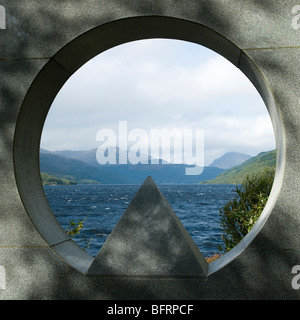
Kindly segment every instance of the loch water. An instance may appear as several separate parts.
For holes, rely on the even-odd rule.
[[[79,234],[75,236],[74,240],[80,247],[85,249],[91,256],[96,256],[99,251],[113,229],[133,198],[140,186],[138,185],[91,185],[79,185],[44,186],[44,190],[50,206],[59,223],[66,230],[72,220],[77,223],[80,220],[84,220],[83,227]],[[194,185],[157,185],[204,256],[210,256],[218,252],[218,247],[223,245],[221,237],[222,231],[220,223],[219,209],[223,207],[227,202],[235,196],[235,185],[216,185],[196,184]]]

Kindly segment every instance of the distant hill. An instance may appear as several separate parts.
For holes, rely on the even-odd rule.
[[[183,164],[168,164],[162,163],[155,165],[137,164],[139,165],[110,165],[88,164],[92,159],[91,155],[96,153],[93,151],[89,152],[71,151],[53,152],[42,149],[40,153],[40,172],[49,174],[58,178],[71,180],[77,183],[91,183],[114,184],[141,184],[149,175],[159,184],[197,184],[201,181],[212,179],[225,170],[213,167],[205,167],[201,175],[185,175],[185,169],[187,166]],[[75,157],[84,158],[87,162],[75,159]]]
[[[119,175],[126,179],[132,183],[141,184],[148,177],[146,176],[151,176],[157,184],[198,184],[199,181],[203,181],[208,179],[212,179],[225,170],[212,167],[205,167],[201,175],[185,175],[185,170],[187,166],[183,164],[167,164],[151,165],[139,164],[137,165],[114,165],[109,167],[114,173]]]
[[[123,178],[110,171],[108,167],[95,167],[86,163],[85,162],[62,156],[56,154],[43,152],[44,153],[40,153],[40,169],[41,173],[45,173],[57,177],[61,179],[66,179],[76,181],[77,183],[86,182],[86,180],[90,180],[90,182],[105,183],[128,183]]]
[[[45,173],[41,173],[41,178],[43,186],[44,185],[72,185],[76,184],[76,182],[71,180],[63,179],[58,178],[51,175]]]
[[[215,178],[204,182],[199,183],[216,184],[240,184],[244,180],[246,176],[258,173],[264,170],[265,168],[275,166],[276,164],[276,150],[271,150],[273,151],[259,153],[257,156],[253,157],[239,165],[232,168],[223,172]]]
[[[221,157],[214,160],[209,166],[216,167],[224,169],[229,169],[236,166],[241,164],[251,158],[251,156],[249,155],[236,152],[228,152],[221,156]]]
[[[267,152],[263,152],[254,157],[244,161],[243,160],[250,156],[235,152],[230,152],[225,154],[211,163],[208,167],[205,167],[202,175],[188,176],[185,175],[185,169],[187,166],[183,164],[174,164],[162,163],[155,165],[147,165],[143,164],[133,165],[99,165],[96,160],[96,149],[88,151],[72,151],[68,150],[62,151],[49,151],[41,148],[40,157],[40,171],[53,177],[43,176],[43,183],[48,184],[88,183],[117,184],[140,184],[145,180],[147,176],[151,176],[158,184],[189,184],[198,183],[221,184],[239,184],[248,175],[258,172],[266,167],[275,165],[275,150]],[[227,170],[216,166],[230,166],[235,162],[243,162]]]
[[[91,149],[93,150],[83,151],[73,151],[71,150],[55,151],[51,153],[55,154],[60,155],[65,157],[77,160],[82,161],[89,164],[94,166],[98,166],[98,164],[96,158],[96,153],[97,149]]]
[[[41,154],[42,153],[49,153],[58,155],[77,160],[82,161],[90,165],[92,165],[98,167],[99,165],[96,158],[97,149],[86,150],[82,151],[65,150],[53,151],[49,151],[44,149],[40,149]],[[143,154],[140,157],[141,160],[151,162],[151,157]],[[119,149],[120,148],[116,147],[116,158],[117,164],[119,161]],[[128,151],[131,152],[133,151]]]

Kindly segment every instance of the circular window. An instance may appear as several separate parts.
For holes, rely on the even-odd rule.
[[[251,61],[233,44],[219,35],[200,25],[177,19],[157,17],[146,17],[142,18],[125,19],[99,27],[79,37],[67,45],[51,59],[36,78],[27,95],[20,112],[16,129],[14,146],[15,166],[18,186],[24,205],[36,227],[50,246],[79,271],[85,273],[93,261],[92,257],[77,247],[64,231],[53,215],[44,193],[40,178],[39,165],[39,152],[41,135],[44,123],[52,102],[61,88],[71,75],[86,62],[98,54],[117,45],[135,40],[151,38],[167,38],[184,40],[201,44],[219,53],[241,69],[248,77],[259,91],[269,110],[275,132],[277,142],[283,140],[282,133],[278,130],[280,125],[280,118],[270,91],[262,76]],[[229,255],[225,255],[219,263],[211,268],[211,272],[216,270],[233,259],[259,231],[271,210],[272,201],[269,201],[264,213],[247,238],[243,242],[242,249],[240,245]],[[279,143],[277,149],[277,180],[278,176],[282,143]],[[277,187],[273,188],[271,198],[275,198]],[[147,30],[138,27],[147,25]]]
[[[147,176],[151,176],[182,222],[204,257],[220,256],[219,246],[224,247],[219,210],[236,195],[235,185],[241,183],[247,175],[261,171],[263,167],[275,164],[274,152],[261,153],[275,149],[274,136],[270,118],[261,97],[243,73],[220,55],[202,46],[184,41],[165,39],[149,39],[127,43],[105,51],[81,67],[65,84],[56,97],[46,119],[41,140],[40,167],[46,196],[54,214],[63,227],[74,239],[77,244],[93,256],[97,254]],[[267,159],[254,166],[255,160],[262,157]],[[241,236],[249,229],[248,225],[241,229]]]

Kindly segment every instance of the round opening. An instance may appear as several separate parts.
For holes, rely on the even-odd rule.
[[[263,171],[265,167],[275,166],[275,142],[270,117],[259,94],[243,73],[220,55],[197,44],[169,39],[150,39],[131,42],[115,47],[100,54],[80,68],[65,84],[56,97],[45,121],[41,143],[40,166],[46,197],[57,219],[78,245],[95,257],[146,177],[152,177],[180,219],[204,257],[220,256],[226,248],[222,240],[223,232],[219,215],[225,204],[236,196],[236,185],[242,183],[247,176]],[[240,226],[240,236],[230,243],[232,248],[251,226],[254,222],[250,226],[246,223]],[[230,222],[229,228],[232,234],[236,229],[235,222]],[[263,191],[265,196],[269,195],[268,191]]]
[[[86,62],[98,54],[117,45],[135,40],[154,38],[167,38],[184,40],[201,44],[221,54],[244,72],[255,86],[267,105],[273,125],[277,144],[277,169],[271,199],[268,204],[255,227],[243,241],[242,247],[238,246],[228,254],[224,255],[221,261],[211,267],[209,273],[217,271],[220,267],[229,262],[240,253],[260,230],[270,213],[280,187],[282,154],[283,154],[284,139],[279,114],[268,86],[259,71],[246,55],[239,50],[235,45],[218,34],[201,25],[178,19],[159,17],[143,17],[120,20],[101,26],[79,37],[67,45],[50,60],[39,74],[33,83],[23,103],[16,128],[14,146],[14,159],[16,175],[19,191],[26,210],[37,229],[52,248],[77,270],[85,273],[94,259],[75,245],[55,219],[46,199],[40,179],[39,162],[39,156],[40,140],[45,119],[55,97],[61,88],[71,75]]]

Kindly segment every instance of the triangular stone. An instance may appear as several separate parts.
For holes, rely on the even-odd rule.
[[[154,182],[151,177],[148,177],[140,188],[132,201],[98,254],[88,270],[87,275],[93,275],[129,277],[135,276],[148,277],[162,276],[173,277],[201,277],[207,274],[208,265],[199,250]]]

